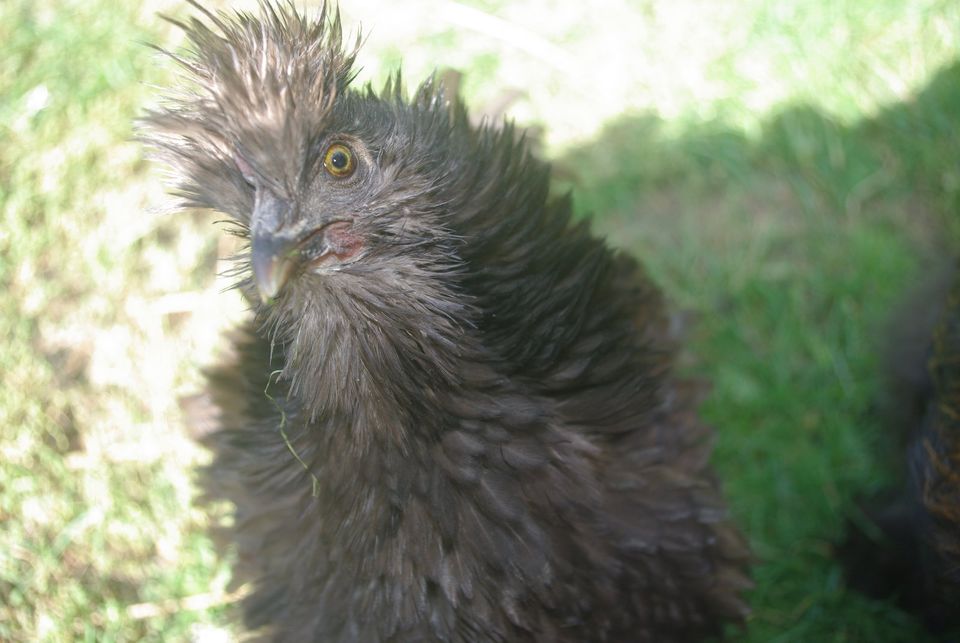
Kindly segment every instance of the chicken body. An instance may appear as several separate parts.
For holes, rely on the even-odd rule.
[[[712,431],[697,418],[698,389],[673,375],[675,348],[660,293],[635,260],[611,250],[572,219],[568,199],[549,199],[549,168],[529,155],[510,127],[475,126],[429,81],[407,100],[397,79],[381,93],[351,88],[353,53],[343,47],[338,20],[325,14],[312,21],[288,7],[262,6],[262,16],[206,14],[185,27],[193,52],[181,61],[193,85],[146,118],[146,139],[182,177],[176,189],[187,206],[211,208],[232,216],[252,243],[239,286],[250,294],[256,312],[237,338],[235,356],[210,376],[223,427],[212,438],[215,459],[205,478],[211,493],[236,503],[237,578],[253,584],[244,608],[248,627],[281,641],[687,641],[713,634],[745,616],[747,548],[726,514],[718,483],[708,466]]]
[[[913,295],[897,318],[890,342],[894,347],[889,366],[890,380],[885,410],[890,441],[899,438],[904,469],[903,483],[863,503],[869,527],[850,524],[845,541],[837,548],[850,583],[856,588],[876,598],[896,598],[902,607],[918,615],[931,632],[960,634],[960,280],[954,270],[934,272],[934,276]]]
[[[912,444],[908,455],[913,489],[919,495],[924,517],[918,522],[925,608],[928,624],[935,629],[952,628],[955,634],[960,634],[960,514],[960,281],[955,278],[933,337],[929,369],[934,393],[928,401],[920,429]]]

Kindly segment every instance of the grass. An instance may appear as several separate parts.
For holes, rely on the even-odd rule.
[[[386,1],[344,4],[350,24],[361,19],[369,34],[361,78],[379,80],[402,59],[407,78],[420,78],[440,61],[464,69],[467,101],[488,108],[519,87],[509,112],[522,122],[545,126],[544,147],[565,187],[573,187],[578,209],[619,245],[640,256],[676,303],[698,313],[690,341],[691,369],[709,375],[715,389],[703,412],[721,432],[716,456],[733,508],[758,555],[753,617],[739,641],[923,641],[916,623],[893,606],[848,592],[830,551],[857,496],[878,488],[896,475],[880,454],[885,438],[871,409],[879,394],[883,321],[899,297],[958,242],[960,109],[960,8],[947,0],[676,2],[613,3],[589,11],[583,3],[487,1],[464,6],[450,2],[404,3],[405,22]],[[199,368],[215,358],[221,330],[242,315],[242,303],[214,276],[225,244],[208,213],[162,214],[160,177],[131,140],[131,121],[170,77],[170,65],[140,43],[176,44],[178,36],[155,12],[187,13],[181,3],[128,4],[10,0],[0,5],[0,302],[0,461],[0,640],[181,640],[230,635],[229,569],[204,533],[214,517],[192,508],[192,470],[206,455],[192,445],[179,408],[203,387]]]

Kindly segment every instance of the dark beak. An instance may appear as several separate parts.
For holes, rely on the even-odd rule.
[[[296,266],[298,251],[296,241],[276,235],[258,235],[253,236],[251,259],[255,282],[262,301],[267,304],[278,294],[293,273]]]
[[[283,229],[291,209],[290,204],[274,195],[267,190],[258,190],[251,221],[252,242],[251,259],[255,284],[263,302],[268,303],[278,294],[295,270],[299,257],[298,238]]]

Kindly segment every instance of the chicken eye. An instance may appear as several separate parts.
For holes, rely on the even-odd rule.
[[[335,143],[328,148],[324,156],[324,166],[327,172],[332,176],[338,178],[346,178],[353,174],[355,170],[355,163],[353,154],[349,148],[345,145],[340,143]]]

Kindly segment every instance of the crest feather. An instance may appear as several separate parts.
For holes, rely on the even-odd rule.
[[[166,18],[184,30],[188,41],[187,51],[182,55],[160,50],[175,60],[184,72],[184,86],[159,109],[148,112],[142,123],[141,135],[171,166],[178,167],[192,181],[181,181],[180,192],[188,205],[207,207],[211,206],[198,184],[209,186],[242,180],[236,174],[233,156],[238,153],[267,170],[273,179],[285,183],[297,177],[313,137],[320,130],[338,95],[342,94],[355,76],[353,67],[361,39],[360,34],[351,48],[344,47],[339,9],[329,10],[325,2],[316,17],[301,15],[290,2],[277,7],[261,0],[259,17],[245,12],[213,12],[190,0],[204,16],[184,22]],[[291,185],[279,185],[279,189],[292,189]]]

